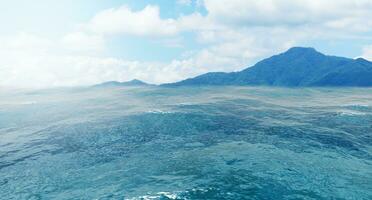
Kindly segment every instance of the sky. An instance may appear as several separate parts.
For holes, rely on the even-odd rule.
[[[237,71],[253,65],[259,60],[284,51],[293,46],[313,47],[326,54],[354,58],[363,57],[372,61],[372,0],[208,0],[63,0],[0,0],[0,87],[40,88],[90,85],[108,81],[127,81],[133,79],[139,79],[154,84],[173,82],[212,71]]]

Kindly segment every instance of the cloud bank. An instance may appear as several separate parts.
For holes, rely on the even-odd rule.
[[[80,24],[75,32],[68,32],[58,38],[47,38],[25,32],[17,33],[10,37],[0,36],[0,52],[2,56],[0,63],[0,85],[5,86],[34,87],[45,87],[87,85],[112,80],[124,81],[136,78],[153,83],[162,83],[176,81],[210,71],[233,71],[245,68],[259,59],[264,57],[310,40],[344,40],[361,38],[371,40],[372,30],[372,1],[366,0],[300,0],[296,1],[286,0],[248,0],[244,1],[236,0],[211,0],[185,1],[176,1],[179,6],[195,6],[205,8],[205,14],[197,11],[187,14],[179,14],[176,18],[162,17],[162,9],[156,5],[147,5],[143,9],[135,10],[125,5],[100,11],[84,24]],[[186,38],[185,34],[192,34],[191,39],[202,48],[185,49],[183,55],[167,62],[134,60],[128,60],[118,57],[107,56],[108,48],[107,42],[113,37],[132,37],[145,38],[156,41],[177,41],[173,48],[179,48],[184,46],[179,38]],[[372,59],[371,45],[365,44],[361,51],[364,58]]]

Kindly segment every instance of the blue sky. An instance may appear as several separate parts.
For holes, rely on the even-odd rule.
[[[44,87],[88,85],[110,80],[125,81],[136,78],[153,83],[173,82],[210,71],[236,71],[250,66],[259,60],[281,52],[293,46],[311,46],[324,53],[355,58],[362,56],[368,59],[372,58],[372,0],[300,0],[296,1],[286,0],[160,0],[66,0],[62,1],[56,0],[13,0],[2,2],[0,16],[0,72],[0,86],[23,87]]]

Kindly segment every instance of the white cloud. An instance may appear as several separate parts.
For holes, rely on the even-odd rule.
[[[372,16],[372,1],[368,0],[298,0],[294,1],[290,0],[262,0],[258,1],[254,0],[247,0],[243,1],[239,0],[204,0],[204,4],[209,14],[208,16],[218,21],[231,24],[242,26],[324,26],[325,28],[348,29],[352,28],[359,31],[372,31],[371,26],[361,26],[371,24],[368,19]]]
[[[361,58],[362,57],[370,61],[372,61],[372,45],[368,45],[368,46],[363,47],[362,52],[363,50],[362,54]]]
[[[67,50],[75,52],[100,52],[104,50],[105,46],[105,42],[103,37],[98,35],[90,35],[86,33],[82,32],[74,32],[72,33],[66,34],[61,40],[61,45]]]
[[[88,28],[92,31],[97,33],[108,34],[130,34],[144,36],[174,35],[179,32],[176,24],[176,20],[172,19],[161,19],[160,16],[159,6],[154,6],[148,5],[142,10],[138,11],[134,11],[130,9],[126,6],[122,6],[118,8],[114,8],[102,11],[95,16],[93,18],[88,25]]]
[[[38,88],[64,86],[89,85],[111,80],[126,81],[136,78],[152,83],[157,83],[172,82],[194,75],[198,72],[191,63],[187,65],[187,61],[174,61],[167,63],[132,61],[117,58],[96,56],[89,53],[85,53],[85,49],[77,52],[77,48],[70,51],[65,51],[66,46],[60,44],[67,41],[72,42],[77,38],[82,37],[82,41],[76,40],[77,45],[86,43],[90,37],[86,38],[78,33],[77,36],[74,34],[65,36],[60,40],[52,40],[44,39],[36,35],[24,33],[21,33],[14,36],[0,39],[0,54],[2,58],[0,61],[0,86],[24,87],[29,88]]]
[[[89,23],[84,26],[89,30],[97,34],[109,35],[120,34],[125,35],[148,36],[152,37],[159,36],[166,36],[164,37],[174,36],[185,31],[193,31],[203,29],[208,29],[215,28],[216,25],[207,18],[203,16],[199,13],[195,13],[188,15],[181,16],[177,19],[169,18],[164,19],[160,17],[160,9],[158,6],[148,5],[144,9],[137,11],[132,10],[126,6],[122,6],[118,8],[113,8],[105,10],[95,15]]]
[[[6,86],[27,87],[47,87],[60,86],[77,85],[93,83],[108,77],[112,78],[121,75],[112,60],[93,57],[84,54],[85,48],[83,52],[74,48],[80,45],[85,45],[92,47],[89,40],[83,36],[69,35],[60,40],[45,39],[36,35],[25,33],[21,33],[10,37],[0,38],[0,54],[2,58],[0,61],[0,85]],[[131,65],[129,63],[123,64],[121,65]],[[72,52],[69,48],[73,48]]]
[[[195,3],[195,4],[197,8],[204,7],[204,1],[202,0],[196,0]]]
[[[192,0],[177,0],[177,4],[189,6],[192,4]]]
[[[195,31],[199,33],[206,34],[211,33],[205,31],[217,30],[222,31],[232,29],[237,30],[245,28],[268,27],[266,28],[280,27],[295,31],[299,29],[311,29],[317,32],[332,32],[338,35],[345,35],[356,34],[359,32],[372,32],[372,21],[367,19],[372,18],[372,1],[368,0],[299,0],[295,1],[289,0],[247,0],[243,1],[239,0],[198,0],[196,5],[203,5],[207,11],[207,15],[204,16],[197,12],[176,18],[166,18],[164,19],[160,17],[160,9],[158,6],[148,5],[141,10],[133,10],[126,6],[104,10],[95,15],[89,23],[85,25],[89,30],[95,33],[107,35],[116,34],[127,34],[141,36],[174,36],[186,31]],[[178,3],[185,4],[191,4],[192,0],[178,0]]]
[[[262,37],[267,33],[267,29],[263,28],[256,29],[243,30],[235,31],[237,30],[211,31],[207,31],[207,34],[203,34],[204,30],[199,36],[202,41],[209,40],[208,47],[205,48],[188,56],[189,60],[198,70],[194,69],[198,74],[213,71],[237,71],[253,65],[258,60],[266,56],[272,55],[285,50],[295,45],[297,41],[301,40],[301,35],[295,34],[294,33],[290,39],[286,36],[288,33],[282,30],[273,29],[271,33],[270,37]]]
[[[372,1],[368,0],[300,0],[296,1],[288,0],[199,0],[194,3],[200,6],[204,6],[207,11],[206,15],[197,12],[187,15],[181,15],[176,18],[161,18],[159,6],[148,5],[141,10],[133,10],[125,6],[104,10],[98,13],[90,20],[75,32],[69,33],[60,38],[47,38],[25,33],[21,33],[11,37],[0,37],[0,85],[43,87],[60,86],[87,85],[112,80],[124,81],[136,78],[153,83],[172,82],[211,71],[236,71],[251,65],[257,60],[284,50],[290,47],[312,39],[334,39],[357,38],[362,36],[372,38],[367,34],[372,32]],[[196,41],[203,47],[199,50],[187,51],[184,57],[161,63],[155,62],[130,61],[118,58],[104,57],[107,49],[106,42],[113,35],[124,37],[128,35],[151,38],[158,44],[174,48],[183,47],[184,40],[182,32],[194,32],[196,36]],[[363,57],[372,60],[372,46],[366,46],[363,50]],[[188,0],[177,3],[190,4]]]
[[[343,39],[365,37],[363,34],[372,31],[372,21],[366,19],[372,18],[372,1],[364,0],[340,0],[336,1],[310,0],[300,0],[296,1],[284,0],[261,0],[263,1],[249,0],[244,1],[236,0],[204,0],[203,4],[208,12],[206,16],[192,14],[198,17],[192,18],[188,16],[189,23],[188,30],[192,29],[196,32],[198,42],[205,45],[205,48],[195,53],[188,59],[179,63],[187,64],[195,66],[193,70],[197,75],[208,71],[233,71],[242,69],[253,64],[258,60],[285,50],[293,46],[299,45],[304,41],[322,39]]]
[[[15,35],[16,36],[1,37],[0,40],[0,47],[4,52],[9,51],[9,52],[17,50],[28,51],[26,50],[40,53],[44,53],[46,51],[52,46],[52,42],[50,40],[30,34],[24,33],[26,32],[22,32]]]

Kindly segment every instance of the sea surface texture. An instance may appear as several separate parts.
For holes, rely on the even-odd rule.
[[[173,88],[151,87],[109,87],[105,88],[88,88],[29,91],[0,91],[0,199],[31,200],[48,199],[180,199],[190,200],[197,199],[262,199],[267,200],[292,199],[359,199],[372,200],[372,89],[334,88],[303,88],[293,89],[254,87],[187,87]]]

